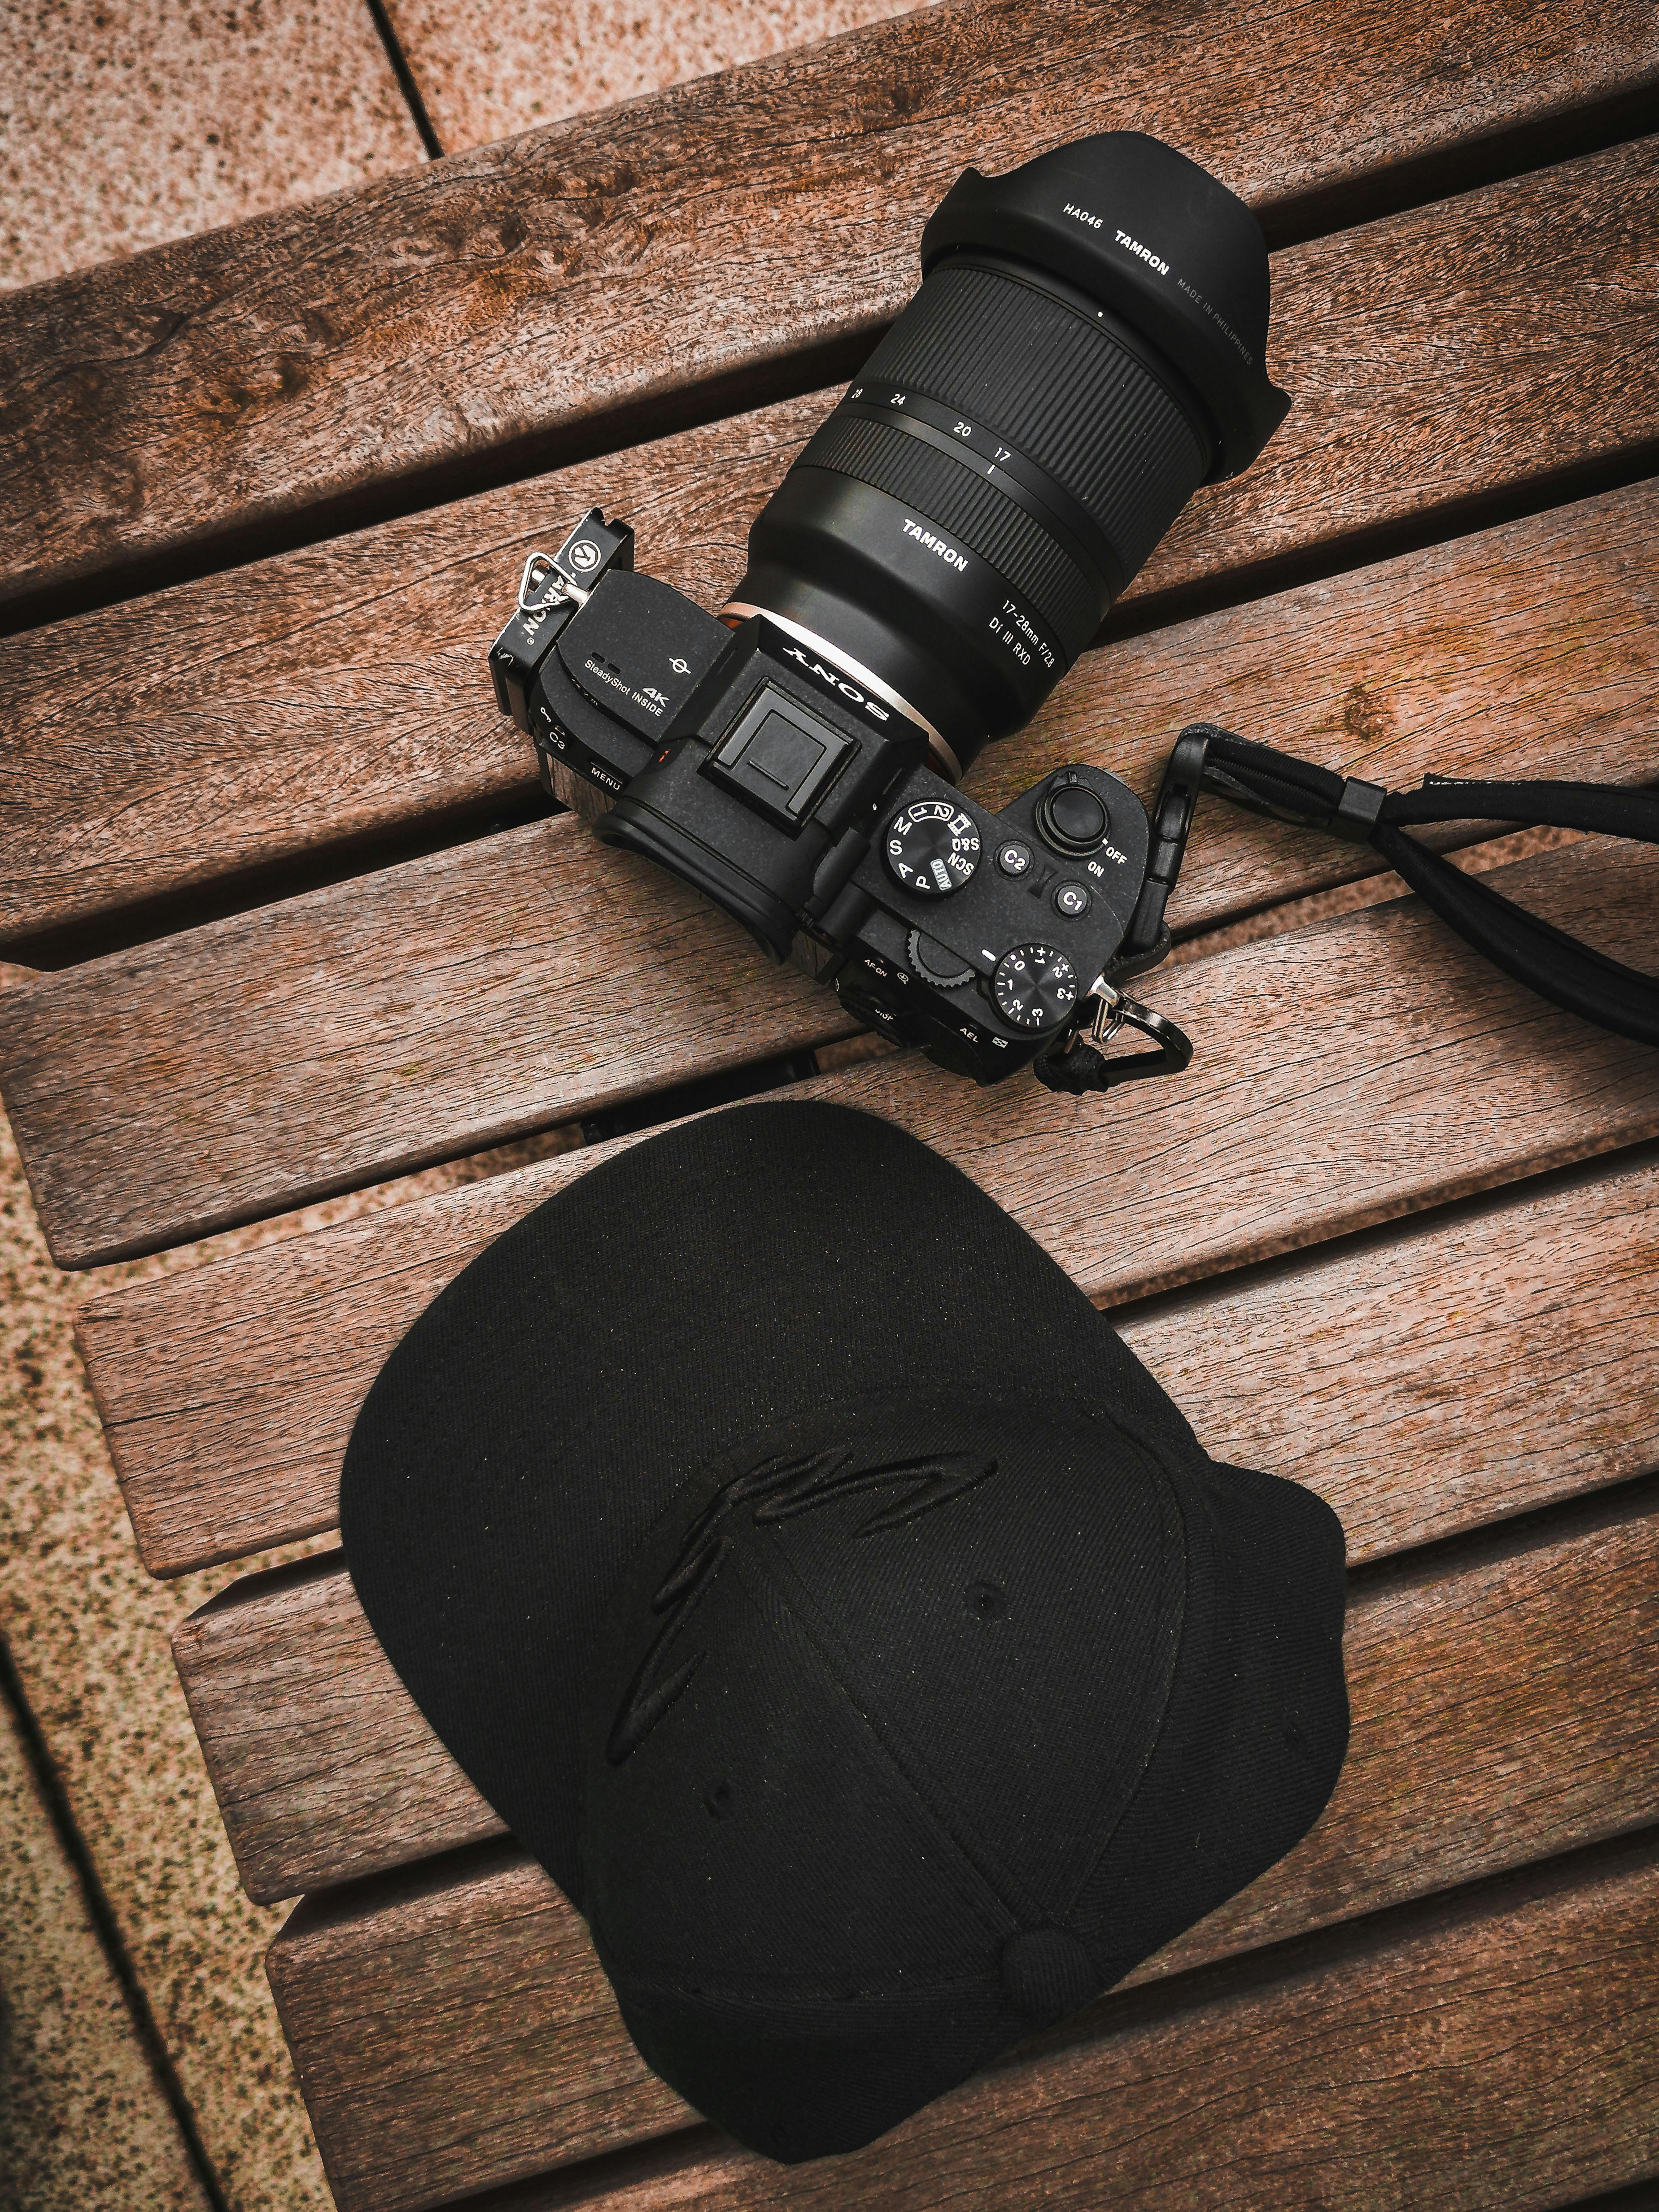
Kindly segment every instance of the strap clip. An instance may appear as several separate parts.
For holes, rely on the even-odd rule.
[[[521,615],[530,618],[546,612],[549,607],[570,597],[566,583],[551,556],[539,550],[531,552],[525,562],[517,592],[517,609]]]
[[[1192,1042],[1174,1023],[1129,996],[1101,976],[1053,1045],[1034,1062],[1034,1073],[1047,1089],[1078,1095],[1107,1091],[1126,1081],[1183,1071],[1191,1062],[1193,1050]],[[1150,1039],[1156,1049],[1107,1058],[1106,1049],[1126,1025]]]

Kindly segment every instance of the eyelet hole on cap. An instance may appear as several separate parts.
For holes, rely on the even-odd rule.
[[[967,1607],[970,1613],[985,1620],[997,1619],[1007,1613],[1009,1603],[1005,1592],[1001,1586],[988,1579],[979,1579],[969,1585],[966,1593]]]

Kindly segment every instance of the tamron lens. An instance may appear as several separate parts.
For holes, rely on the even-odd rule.
[[[1070,1053],[1082,1023],[1107,1033],[1128,1016],[1117,983],[1154,963],[1168,944],[1155,888],[1165,855],[1134,793],[1101,768],[1060,765],[996,814],[955,787],[979,749],[1023,724],[1095,635],[1102,618],[1198,484],[1238,473],[1255,458],[1289,404],[1267,380],[1268,257],[1249,210],[1186,157],[1144,136],[1119,132],[1062,147],[996,180],[967,171],[924,231],[922,287],[752,526],[747,572],[718,618],[634,564],[631,527],[595,508],[524,569],[516,610],[489,655],[498,702],[534,742],[548,791],[599,816],[599,838],[671,871],[721,907],[771,952],[833,984],[849,1012],[983,1083]],[[1148,1014],[1164,1066],[1185,1065],[1173,1029]]]
[[[1255,459],[1290,405],[1265,370],[1270,289],[1266,242],[1249,210],[1195,163],[1149,136],[1107,133],[1058,149],[997,179],[967,170],[924,229],[921,288],[751,527],[748,570],[726,610],[729,617],[762,611],[857,663],[929,726],[936,762],[955,777],[985,744],[1020,727],[1092,639],[1104,617],[1199,484],[1237,475]]]

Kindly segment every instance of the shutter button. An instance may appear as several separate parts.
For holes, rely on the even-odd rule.
[[[1052,780],[1036,811],[1036,826],[1044,841],[1054,849],[1073,857],[1083,857],[1095,851],[1103,841],[1109,825],[1107,809],[1096,793],[1081,783],[1075,770],[1064,770]]]

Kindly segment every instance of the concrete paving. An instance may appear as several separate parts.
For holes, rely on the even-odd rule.
[[[168,1254],[71,1276],[57,1270],[47,1255],[8,1124],[0,1115],[0,1628],[85,1848],[220,2189],[235,2212],[301,2212],[332,2203],[263,1971],[263,1951],[288,1909],[255,1907],[242,1893],[169,1651],[176,1622],[241,1574],[331,1545],[330,1537],[163,1583],[140,1566],[72,1333],[74,1307],[101,1291],[529,1163],[578,1140],[575,1131],[548,1133]],[[18,2211],[134,2212],[149,2201],[119,2188],[105,2195],[82,2174],[74,2194],[17,2199]],[[71,2136],[83,2123],[81,2106],[64,2107],[58,2123]],[[36,2100],[50,2105],[53,2076]]]
[[[564,0],[555,11],[500,6],[496,0],[387,0],[387,11],[443,151],[454,152],[506,137],[567,116],[619,102],[906,11],[887,0],[662,0],[653,5],[619,7],[612,0]]]
[[[76,1872],[55,1829],[15,1717],[0,1698],[0,2199],[18,2212],[68,2212],[74,2207],[123,2203],[156,2212],[209,2212],[209,2203],[168,2097],[151,2070]]]
[[[168,0],[7,0],[0,9],[0,286],[28,283],[396,170],[422,158],[421,140],[367,9],[354,0],[237,0],[231,7],[184,7]]]

